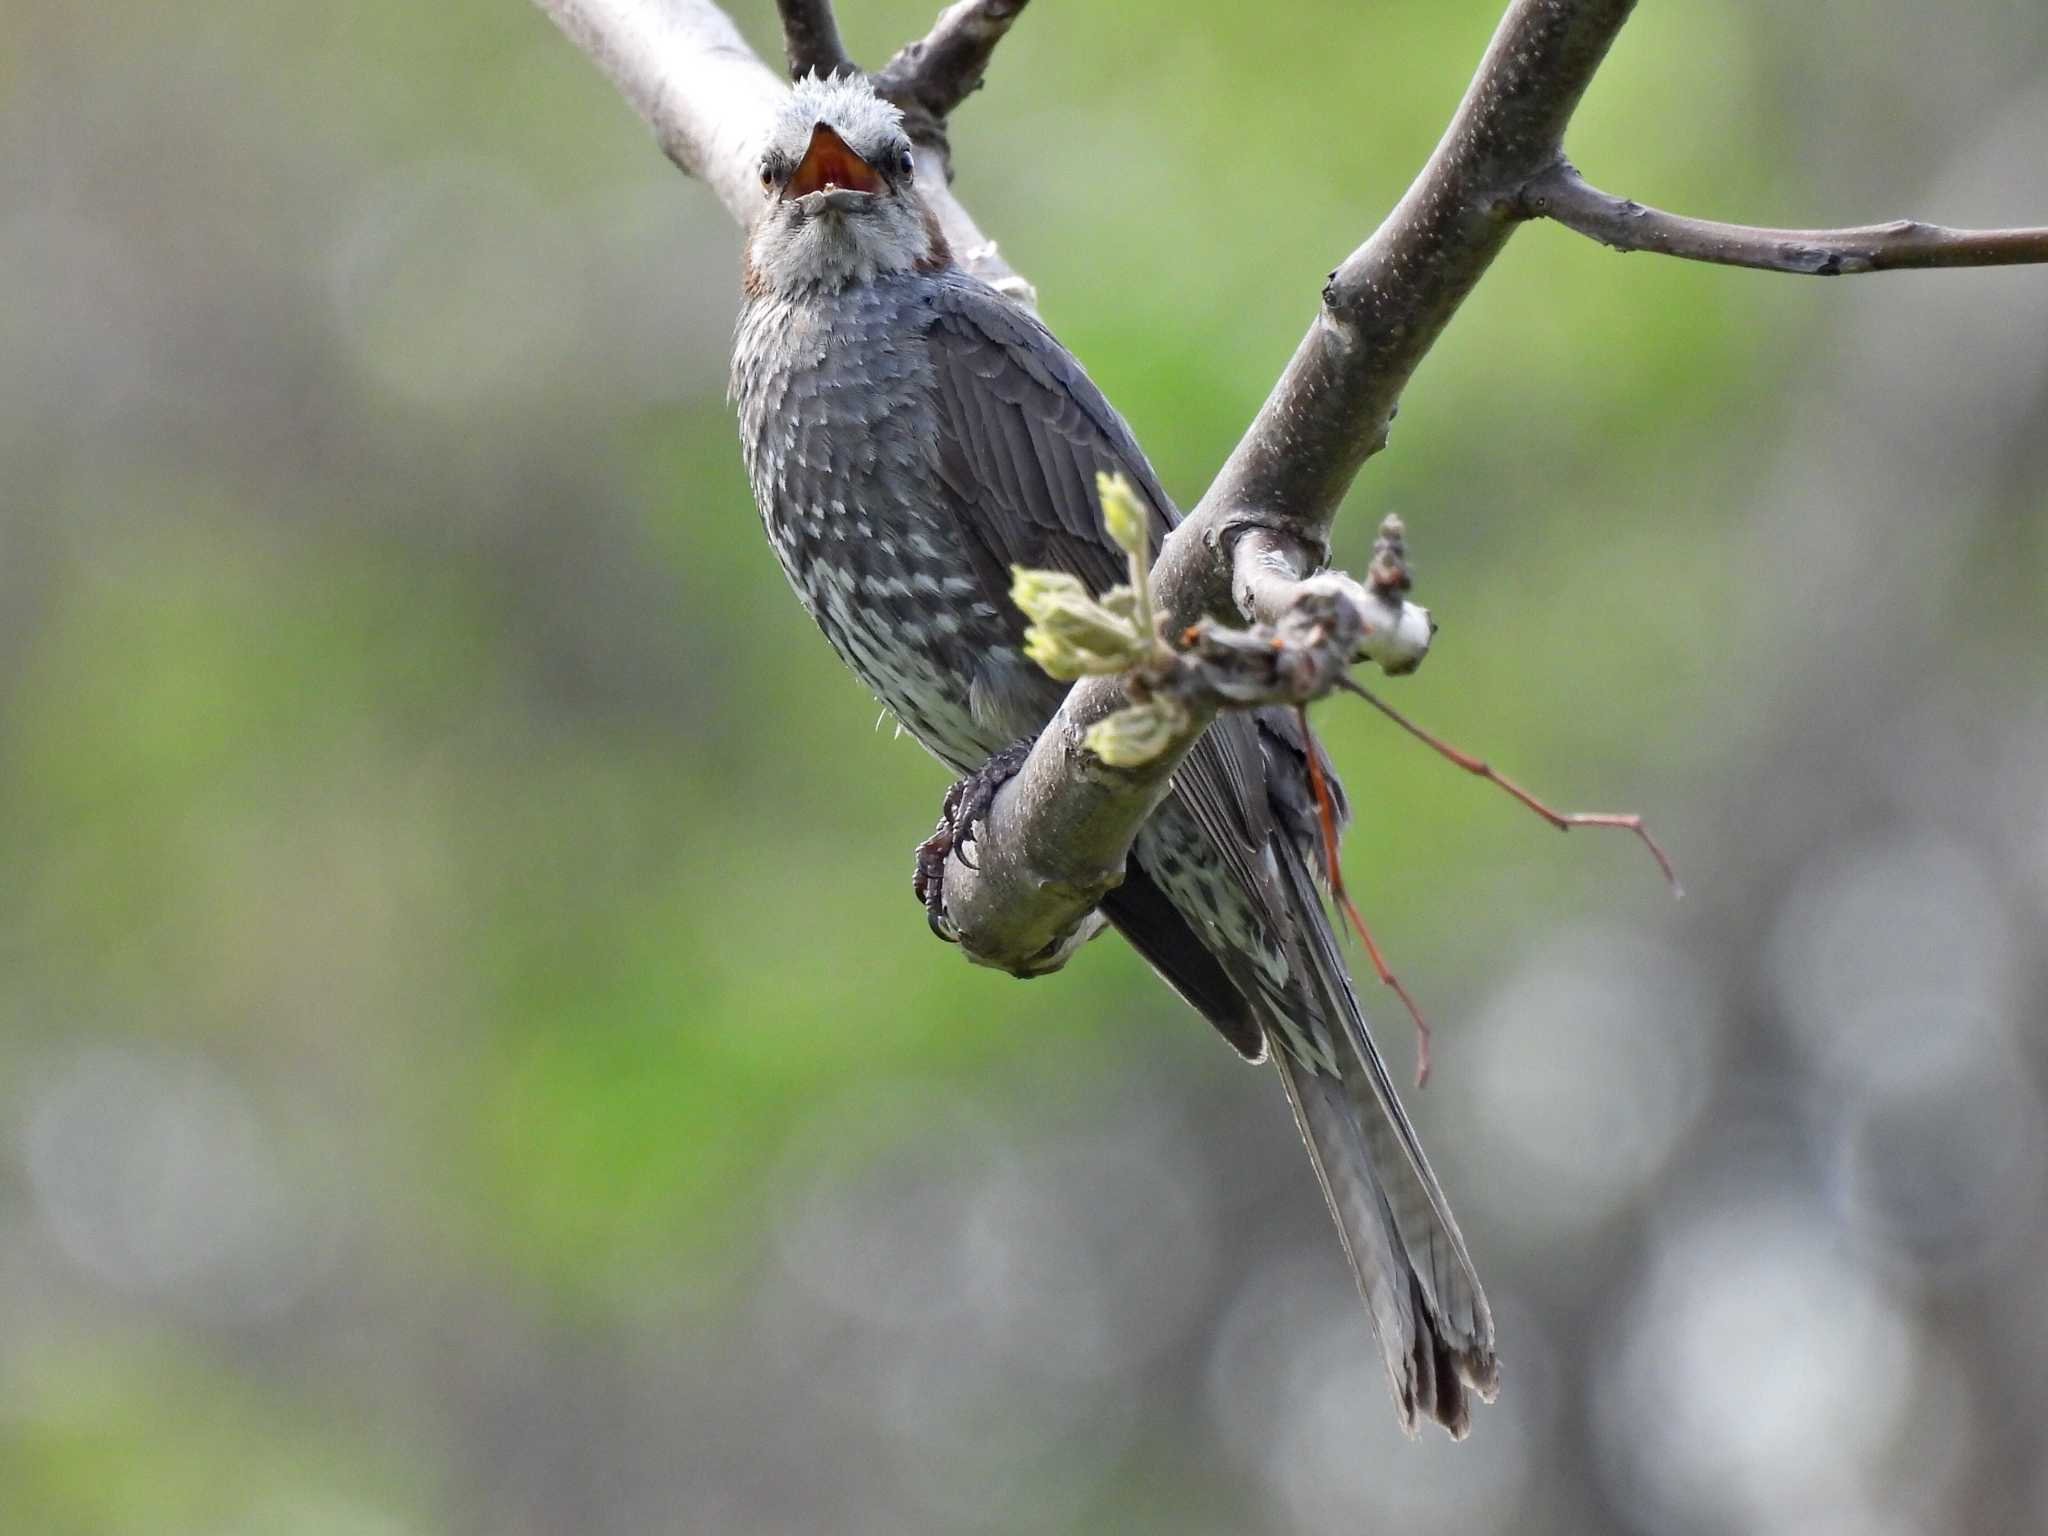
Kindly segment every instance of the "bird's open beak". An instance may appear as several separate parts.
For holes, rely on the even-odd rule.
[[[885,185],[881,175],[824,122],[816,123],[803,158],[785,184],[781,196],[786,202],[824,193],[821,203],[837,207],[883,192]],[[858,193],[859,198],[846,198],[832,194]]]

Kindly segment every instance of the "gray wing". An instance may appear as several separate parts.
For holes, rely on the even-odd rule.
[[[1177,520],[1177,513],[1128,428],[1068,351],[1036,319],[973,279],[956,276],[933,285],[928,343],[942,428],[936,451],[940,477],[959,503],[965,526],[1001,566],[1001,588],[991,594],[1008,611],[1009,564],[1068,570],[1099,591],[1125,578],[1125,558],[1102,528],[1095,481],[1098,471],[1122,472],[1151,507],[1154,546]]]
[[[1290,1101],[1375,1326],[1405,1424],[1421,1413],[1461,1435],[1468,1424],[1467,1388],[1490,1398],[1496,1381],[1492,1322],[1462,1239],[1371,1038],[1315,886],[1322,847],[1307,789],[1304,753],[1319,750],[1287,711],[1222,715],[1176,772],[1172,794],[1139,839],[1124,886],[1104,900],[1103,911],[1154,968],[1244,1054],[1258,1059],[1272,1041]],[[1074,359],[1035,319],[972,279],[955,275],[932,285],[928,337],[939,423],[936,462],[992,601],[1006,614],[1011,563],[1068,570],[1098,592],[1124,577],[1125,559],[1102,528],[1094,481],[1098,470],[1122,471],[1152,508],[1155,544],[1177,520],[1175,510],[1127,427]]]
[[[1121,472],[1150,506],[1155,549],[1179,516],[1128,427],[1074,358],[1038,320],[974,279],[955,275],[933,285],[928,343],[940,424],[936,460],[993,601],[1023,630],[1023,619],[1008,599],[1011,564],[1057,569],[1076,575],[1097,593],[1126,578],[1126,558],[1103,529],[1095,482],[1098,471]],[[1256,725],[1228,715],[1206,733],[1175,776],[1175,796],[1208,835],[1238,881],[1255,888],[1270,883],[1261,853],[1272,828]],[[1155,894],[1141,865],[1102,909],[1150,963],[1248,1058],[1264,1054],[1263,1034],[1195,931]]]
[[[1097,471],[1122,472],[1151,506],[1155,549],[1179,516],[1127,426],[1071,354],[1036,319],[972,278],[957,275],[934,286],[929,343],[941,428],[936,451],[941,476],[958,503],[961,522],[997,585],[990,595],[1004,613],[1017,613],[1007,597],[1012,563],[1070,571],[1098,592],[1124,579],[1127,563],[1102,526],[1095,482]],[[1242,880],[1255,887],[1267,883],[1261,853],[1271,829],[1258,731],[1239,716],[1225,716],[1194,750],[1176,778],[1176,791]]]

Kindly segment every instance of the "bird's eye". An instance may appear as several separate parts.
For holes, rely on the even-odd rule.
[[[760,170],[760,180],[764,189],[772,189],[775,179],[773,167],[770,163],[763,161]]]
[[[913,173],[915,163],[912,151],[907,145],[899,151],[897,166],[900,173],[907,177]]]

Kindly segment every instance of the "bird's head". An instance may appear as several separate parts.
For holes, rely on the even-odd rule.
[[[898,109],[877,95],[864,76],[821,78],[815,75],[799,80],[775,122],[759,163],[765,203],[751,230],[747,254],[750,291],[792,292],[808,288],[836,289],[887,273],[945,262],[945,241],[915,188],[913,151]]]

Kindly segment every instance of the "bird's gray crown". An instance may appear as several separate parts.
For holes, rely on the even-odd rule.
[[[828,123],[855,152],[878,167],[908,147],[901,110],[875,93],[868,79],[859,73],[827,77],[812,73],[797,80],[771,131],[768,148],[793,162],[802,156],[816,124]]]
[[[774,121],[760,160],[765,203],[749,237],[747,287],[753,296],[831,292],[942,259],[943,251],[915,188],[913,152],[898,109],[877,95],[864,75],[825,78],[815,74],[799,79]]]

